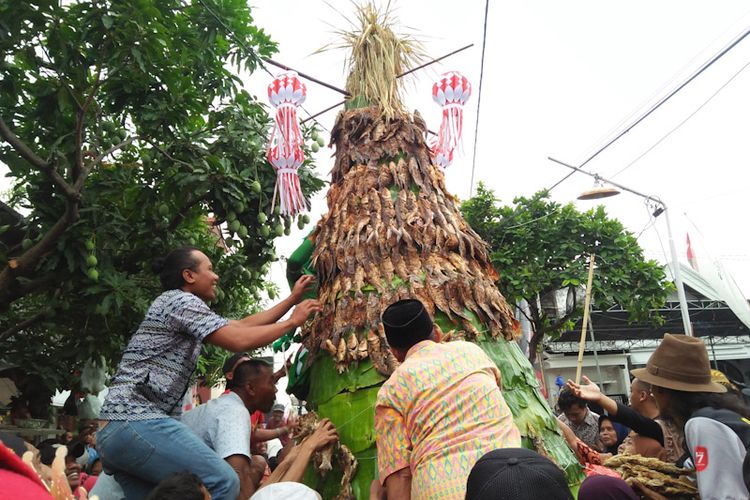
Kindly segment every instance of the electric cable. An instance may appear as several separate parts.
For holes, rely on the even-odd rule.
[[[483,77],[486,45],[487,33],[488,18],[489,0],[486,0],[485,7],[483,33],[482,51],[481,56],[479,85],[477,99],[477,110],[475,124],[475,134],[473,148],[472,168],[471,169],[470,186],[469,197],[473,196],[477,148],[479,125],[480,109],[483,81]]]
[[[677,125],[644,152],[633,160],[627,165],[608,177],[613,178],[625,171],[649,153],[666,139],[673,133],[680,128],[708,104],[712,100],[742,72],[750,65],[750,61],[734,74],[705,101],[696,109]]]
[[[746,28],[743,32],[699,68],[676,88],[653,105],[643,114],[613,138],[606,143],[584,161],[578,166],[581,168],[591,161],[638,125],[691,82],[710,67],[749,35],[750,35],[750,28]],[[570,177],[576,171],[571,171],[549,188],[549,192]]]

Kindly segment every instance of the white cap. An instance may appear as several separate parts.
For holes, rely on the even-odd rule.
[[[251,498],[251,500],[321,500],[322,497],[314,490],[300,483],[292,482],[280,482],[271,484],[260,489]]]

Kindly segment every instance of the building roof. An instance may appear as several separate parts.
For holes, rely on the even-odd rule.
[[[700,337],[745,337],[750,335],[750,306],[729,274],[724,271],[720,264],[717,263],[700,272],[684,265],[680,264],[681,276],[685,285],[689,313],[695,336]],[[589,330],[593,330],[596,340],[603,343],[626,340],[634,340],[661,339],[665,333],[682,333],[683,329],[679,303],[675,292],[662,309],[658,310],[665,320],[661,326],[647,323],[629,323],[627,311],[617,304],[604,311],[592,311]],[[573,329],[562,334],[559,339],[548,344],[553,351],[566,350],[561,344],[577,344],[580,338],[581,321]]]

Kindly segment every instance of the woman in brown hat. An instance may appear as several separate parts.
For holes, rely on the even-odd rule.
[[[711,380],[711,367],[703,340],[693,337],[667,334],[650,358],[646,367],[632,370],[632,375],[644,383],[651,385],[651,391],[656,401],[661,417],[671,420],[684,434],[687,454],[684,460],[686,466],[695,468],[699,492],[702,499],[748,499],[750,495],[743,479],[742,463],[746,455],[746,447],[750,440],[750,411],[736,398],[727,396],[725,387]]]

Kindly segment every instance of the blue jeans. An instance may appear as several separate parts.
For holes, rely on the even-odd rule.
[[[122,489],[126,499],[143,499],[163,479],[175,473],[190,472],[198,476],[206,486],[214,500],[236,500],[239,494],[239,478],[233,469],[186,426],[173,418],[166,418],[138,421],[111,421],[97,433],[97,448],[100,454],[105,472],[111,474]]]

